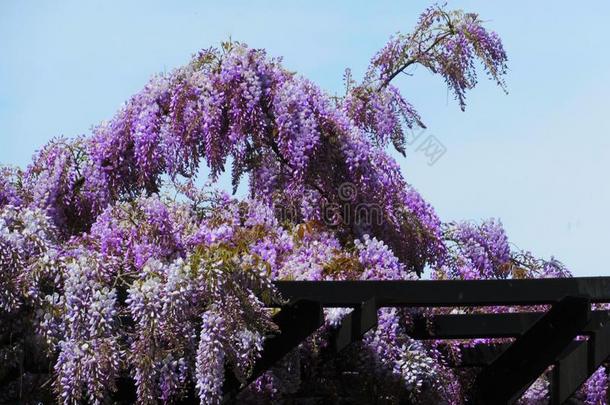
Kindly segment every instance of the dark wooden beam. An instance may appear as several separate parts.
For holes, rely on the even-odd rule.
[[[407,281],[278,281],[274,282],[279,291],[285,299],[305,299],[319,302],[325,307],[355,307],[374,297],[379,307],[431,307],[456,306],[525,305],[552,304],[567,295],[588,297],[593,302],[610,302],[610,277],[583,277],[578,278],[525,279],[513,280],[451,280],[433,281],[429,280]]]
[[[419,319],[415,322],[414,328],[408,334],[415,339],[461,339],[519,337],[545,314],[541,312],[520,312],[516,313],[462,314],[437,315]],[[591,334],[598,330],[608,319],[610,311],[592,311],[590,322],[582,329],[582,334]]]

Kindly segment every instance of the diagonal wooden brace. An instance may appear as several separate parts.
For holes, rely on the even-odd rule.
[[[318,302],[306,300],[300,300],[283,307],[273,318],[274,323],[278,326],[280,333],[267,338],[264,342],[262,353],[245,384],[240,384],[232,372],[227,372],[225,376],[225,383],[223,389],[225,393],[223,402],[230,401],[240,391],[274,365],[306,339],[324,323],[324,315],[322,306]]]
[[[590,299],[582,297],[566,296],[558,302],[528,330],[512,344],[478,375],[475,386],[475,402],[479,404],[513,404],[532,382],[546,370],[574,339],[579,334],[590,319]]]

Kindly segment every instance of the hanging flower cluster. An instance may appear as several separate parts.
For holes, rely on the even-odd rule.
[[[433,7],[424,12],[412,34],[395,36],[374,58],[360,84],[346,71],[346,95],[332,98],[313,83],[283,67],[280,60],[236,42],[201,51],[185,66],[155,77],[111,118],[95,127],[91,136],[55,139],[38,151],[27,170],[0,167],[0,355],[0,402],[22,400],[25,391],[32,401],[59,401],[66,404],[119,402],[166,403],[197,399],[203,404],[221,403],[228,374],[245,386],[261,352],[266,337],[278,332],[266,303],[280,300],[272,280],[414,280],[427,268],[435,279],[478,279],[570,276],[558,260],[545,261],[511,248],[499,221],[442,223],[433,209],[405,179],[387,149],[390,144],[404,155],[405,128],[424,127],[421,118],[391,81],[416,64],[442,76],[464,109],[466,91],[475,87],[477,63],[501,86],[507,60],[498,35],[485,29],[477,15]],[[325,340],[349,309],[335,309],[326,311],[326,325],[239,394],[240,403],[280,402],[316,389],[331,397],[347,397],[368,404],[382,395],[390,402],[464,404],[470,377],[451,368],[459,357],[460,344],[433,341],[417,342],[408,335],[417,311],[400,309],[380,309],[378,327],[366,335],[363,341],[332,360],[325,357]],[[209,169],[211,184],[230,168],[234,187],[247,180],[250,195],[241,201],[211,188],[194,186],[203,164]],[[607,377],[603,367],[590,379],[580,394],[590,403],[604,401]],[[542,378],[523,398],[531,404],[548,396],[548,381]],[[344,383],[347,370],[356,384]]]

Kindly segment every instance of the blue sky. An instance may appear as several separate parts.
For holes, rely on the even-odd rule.
[[[399,158],[405,177],[432,203],[443,220],[501,218],[514,244],[543,256],[557,255],[578,275],[610,275],[606,260],[610,227],[610,125],[608,121],[610,85],[610,49],[607,32],[610,4],[607,0],[582,2],[564,1],[449,1],[449,7],[478,12],[502,37],[509,56],[508,96],[482,77],[479,87],[469,94],[467,112],[461,112],[441,81],[422,70],[397,82],[409,100],[418,108],[429,130],[448,150],[432,167],[414,143],[407,158]],[[215,45],[229,37],[284,57],[285,66],[310,78],[332,93],[341,91],[341,77],[345,67],[351,67],[357,76],[362,74],[370,58],[394,31],[408,31],[429,1],[316,1],[298,2],[237,1],[215,2],[191,1],[68,1],[56,2],[4,0],[0,4],[0,163],[26,166],[35,150],[54,136],[86,134],[92,125],[111,117],[123,101],[143,86],[151,75],[183,64],[199,49]]]

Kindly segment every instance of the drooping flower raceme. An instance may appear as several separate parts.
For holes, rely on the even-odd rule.
[[[64,318],[65,338],[59,342],[59,354],[55,368],[57,375],[57,384],[62,401],[67,404],[86,400],[92,403],[103,403],[109,392],[113,391],[120,368],[120,358],[117,325],[116,291],[108,283],[100,269],[101,261],[99,256],[93,253],[79,252],[80,256],[66,265],[64,289]]]

